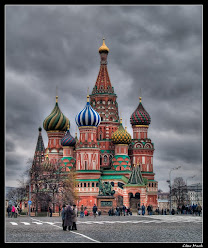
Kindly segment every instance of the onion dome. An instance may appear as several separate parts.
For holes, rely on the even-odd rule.
[[[137,108],[133,113],[130,118],[130,123],[133,125],[149,125],[151,121],[150,115],[148,113],[144,108],[141,102],[142,97],[139,97],[140,101],[140,102]]]
[[[92,108],[89,102],[89,95],[87,95],[87,102],[85,107],[81,112],[76,115],[75,120],[78,127],[83,126],[95,126],[97,127],[100,123],[101,119],[99,114]]]
[[[116,129],[118,130],[114,132],[111,138],[113,143],[116,144],[130,144],[131,140],[131,136],[123,127],[122,123],[122,119],[121,117],[120,124],[120,125],[118,129]]]
[[[99,51],[99,53],[103,52],[107,52],[108,53],[109,52],[109,48],[106,46],[105,42],[105,38],[103,38],[103,43],[101,47],[100,47],[98,51]]]
[[[61,143],[62,146],[73,146],[77,143],[76,142],[75,138],[71,136],[69,129],[69,125],[68,124],[68,129],[64,137],[62,138]]]
[[[44,123],[43,121],[43,126],[46,131],[65,131],[67,130],[67,126],[69,123],[69,122],[68,118],[64,116],[60,109],[58,105],[58,96],[56,96],[56,103],[54,108],[49,116],[45,118]]]

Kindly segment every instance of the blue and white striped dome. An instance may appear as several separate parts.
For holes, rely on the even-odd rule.
[[[75,120],[78,127],[83,126],[97,126],[99,125],[101,120],[100,116],[91,106],[89,102],[89,96],[87,96],[87,103],[85,107],[81,112],[76,115]]]

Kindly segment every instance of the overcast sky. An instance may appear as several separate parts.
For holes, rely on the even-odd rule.
[[[51,112],[55,105],[56,87],[58,85],[59,106],[64,115],[69,118],[71,125],[70,131],[73,136],[76,131],[75,116],[86,104],[87,86],[91,93],[99,71],[100,61],[98,49],[102,44],[102,38],[105,37],[106,43],[110,50],[108,57],[108,70],[112,85],[117,95],[118,107],[125,126],[126,122],[128,131],[132,136],[132,129],[130,123],[130,116],[139,104],[139,88],[142,92],[142,104],[152,118],[148,134],[155,146],[153,165],[155,177],[159,184],[159,188],[165,191],[169,190],[167,182],[171,168],[181,166],[181,168],[172,172],[171,177],[182,176],[185,180],[189,177],[195,175],[194,179],[188,179],[188,184],[201,182],[202,174],[202,9],[201,5],[169,6],[139,6],[83,6],[70,5],[62,6],[47,6],[6,6],[5,13],[6,57],[6,186],[18,186],[18,181],[27,166],[26,161],[34,156],[38,135],[38,127],[42,125],[44,120]],[[43,129],[42,134],[46,148],[48,142],[47,133]]]

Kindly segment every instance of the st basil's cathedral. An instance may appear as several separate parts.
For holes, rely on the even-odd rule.
[[[109,49],[105,43],[105,39],[103,39],[103,45],[99,48],[100,62],[100,68],[95,85],[90,95],[87,95],[86,104],[82,110],[76,115],[75,120],[79,130],[79,139],[76,132],[74,138],[70,132],[70,121],[60,110],[58,102],[58,96],[56,96],[55,106],[49,116],[47,116],[43,122],[43,128],[47,132],[48,140],[47,148],[45,149],[41,133],[42,128],[39,128],[39,134],[35,153],[35,157],[42,156],[42,162],[46,159],[53,163],[59,163],[62,172],[69,173],[73,169],[76,174],[76,188],[79,198],[77,206],[83,205],[90,209],[96,204],[100,208],[107,206],[111,206],[124,205],[132,209],[136,209],[144,204],[145,206],[152,205],[153,209],[157,208],[158,204],[157,202],[158,182],[154,180],[155,174],[153,171],[153,161],[154,145],[148,135],[148,129],[151,122],[150,116],[143,106],[141,97],[139,97],[139,103],[137,107],[130,117],[130,121],[133,131],[133,138],[128,132],[126,127],[123,127],[122,118],[119,118],[117,96],[111,83],[107,67],[107,58],[109,53]],[[99,181],[110,184],[114,192],[113,196],[111,201],[103,199],[98,203],[99,193]]]

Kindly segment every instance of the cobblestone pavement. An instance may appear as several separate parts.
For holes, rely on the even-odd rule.
[[[92,216],[82,218],[78,217],[77,226],[78,231],[68,231],[64,232],[62,229],[61,217],[30,217],[6,218],[5,223],[6,227],[5,238],[5,242],[52,242],[82,242],[86,243],[91,242],[120,242],[139,242],[143,243],[148,242],[189,243],[203,242],[202,237],[202,217],[177,215],[164,215],[140,216],[134,215],[136,216],[98,216],[95,218]]]

